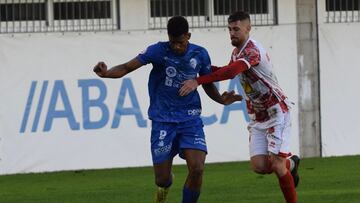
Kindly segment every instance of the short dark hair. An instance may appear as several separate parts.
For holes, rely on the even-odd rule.
[[[233,13],[228,17],[228,23],[239,21],[247,20],[247,18],[250,22],[250,17],[248,13],[243,11],[237,11]]]
[[[181,16],[175,16],[171,18],[170,18],[167,25],[167,29],[168,35],[175,37],[178,37],[184,34],[188,33],[189,29],[188,21],[183,17]]]

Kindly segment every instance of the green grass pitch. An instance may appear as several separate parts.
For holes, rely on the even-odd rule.
[[[5,203],[9,202],[18,203],[24,202],[29,203],[68,203],[77,202],[110,203],[114,202],[125,203],[143,203],[153,202],[155,188],[153,178],[153,171],[151,167],[144,167],[140,168],[134,168],[99,170],[72,171],[36,174],[6,175],[0,177],[0,202]],[[310,203],[319,203],[323,202],[342,203],[360,202],[360,156],[347,156],[345,157],[317,158],[302,159],[299,171],[301,179],[297,189],[299,202]],[[274,203],[284,202],[275,175],[260,176],[250,170],[249,162],[233,162],[229,163],[206,164],[202,191],[199,202],[206,203],[241,203],[245,202]],[[168,197],[168,203],[181,202],[182,187],[186,174],[186,167],[182,165],[173,168],[176,177]]]

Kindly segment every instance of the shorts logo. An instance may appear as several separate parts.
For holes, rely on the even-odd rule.
[[[160,133],[159,140],[160,140],[158,144],[159,147],[163,147],[164,145],[164,141],[163,141],[165,138],[167,134],[167,131],[163,130],[160,130],[160,131],[159,135]]]
[[[163,130],[160,130],[160,134],[159,139],[162,140],[164,139],[167,134],[167,131]]]
[[[158,145],[159,147],[163,147],[164,145],[164,141],[160,140],[162,141],[159,141]]]
[[[204,138],[195,138],[194,143],[194,144],[198,145],[196,144],[206,146],[206,142]]]
[[[167,134],[167,131],[165,130],[160,130],[159,135],[159,140],[158,144],[157,144],[159,148],[155,149],[154,152],[156,155],[165,154],[163,153],[168,153],[171,149],[172,144],[170,142],[170,144],[165,146],[165,144],[164,140]]]
[[[170,152],[172,147],[172,144],[168,144],[170,145],[163,146],[156,149],[154,149],[154,154],[157,156],[164,154],[166,154]]]
[[[281,140],[273,134],[268,134],[267,137],[274,140]]]
[[[275,148],[276,144],[274,141],[272,141],[269,143],[269,147],[274,148]]]

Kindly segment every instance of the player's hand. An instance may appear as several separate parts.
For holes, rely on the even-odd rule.
[[[230,91],[232,92],[228,92],[226,91],[222,93],[221,98],[224,105],[228,105],[233,103],[237,101],[240,101],[244,98],[241,95],[237,94],[236,95],[234,90]]]
[[[103,62],[98,62],[93,69],[93,70],[98,76],[103,77],[104,77],[107,71],[107,65]]]
[[[188,95],[188,94],[196,89],[199,85],[195,79],[189,79],[191,80],[187,80],[182,83],[183,86],[180,88],[179,92],[180,96],[184,96]]]

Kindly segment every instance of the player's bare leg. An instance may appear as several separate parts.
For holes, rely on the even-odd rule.
[[[153,166],[155,175],[155,183],[158,187],[155,196],[155,203],[164,203],[166,199],[170,187],[172,183],[172,179],[173,179],[171,171],[172,167],[172,160],[168,160],[160,164],[156,164]]]
[[[270,163],[269,155],[256,155],[252,157],[251,158],[251,166],[253,171],[259,174],[271,174],[273,171],[271,167],[271,161]]]
[[[293,178],[289,169],[286,168],[286,163],[287,159],[284,157],[279,156],[271,153],[270,156],[271,167],[274,172],[278,178],[280,187],[287,203],[297,203],[297,196],[296,192]]]
[[[257,155],[252,157],[251,158],[251,164],[253,171],[259,174],[270,174],[274,171],[272,170],[269,155]],[[296,155],[294,155],[284,161],[286,161],[286,168],[290,171],[294,181],[295,186],[296,188],[299,182],[298,167],[300,162],[300,158]]]
[[[201,190],[203,174],[205,162],[206,153],[200,150],[186,149],[185,151],[184,149],[184,154],[187,164],[188,170],[188,174],[183,190],[183,198],[182,202],[185,203],[196,203],[200,195],[200,190]]]
[[[274,172],[278,178],[280,186],[281,189],[284,195],[284,197],[288,203],[296,203],[297,201],[297,197],[293,178],[290,172],[290,165],[291,167],[290,161],[292,161],[283,157],[272,154],[270,156],[268,155],[258,155],[251,157],[251,165],[254,172],[261,174],[270,174]]]

